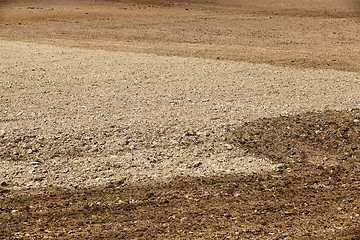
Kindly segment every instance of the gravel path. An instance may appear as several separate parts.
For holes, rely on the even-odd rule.
[[[166,57],[149,54],[127,53],[77,49],[16,42],[0,41],[0,80],[0,177],[7,184],[15,188],[55,186],[76,186],[85,187],[111,183],[122,184],[127,181],[141,181],[171,178],[177,176],[207,176],[238,172],[247,173],[274,170],[277,166],[268,161],[250,157],[244,152],[225,142],[227,131],[245,122],[260,118],[328,109],[343,110],[360,107],[360,74],[330,70],[296,69],[238,62],[178,57]]]

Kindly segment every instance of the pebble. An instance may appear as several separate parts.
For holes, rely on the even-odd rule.
[[[233,146],[230,144],[225,144],[224,147],[225,145],[226,149],[231,150],[233,149]]]
[[[8,186],[8,183],[4,181],[3,182],[2,181],[0,185],[3,186],[1,187]]]
[[[191,166],[194,167],[198,167],[202,165],[202,162],[198,161],[197,161]]]

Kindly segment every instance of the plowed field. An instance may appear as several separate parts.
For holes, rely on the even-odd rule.
[[[35,1],[0,1],[0,235],[2,239],[34,239],[43,238],[68,239],[360,239],[360,2],[355,0],[271,1],[200,0],[174,1],[169,0],[111,1],[97,0]]]

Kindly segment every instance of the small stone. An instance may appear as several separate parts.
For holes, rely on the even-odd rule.
[[[125,184],[126,180],[126,178],[124,178],[114,183],[115,184],[118,186],[120,186],[124,184]]]
[[[35,168],[31,168],[33,169],[29,170],[30,175],[31,174],[35,173],[36,169],[35,171]]]
[[[125,146],[125,145],[129,145],[130,141],[128,138],[121,138],[123,139],[119,139],[119,144]]]
[[[8,186],[8,182],[7,184],[4,180],[3,183],[2,181],[0,185],[3,186],[1,187]]]
[[[11,191],[8,189],[4,189],[0,188],[0,193],[8,193]]]
[[[199,131],[195,133],[197,134],[195,135],[201,136],[205,136],[206,137],[210,136],[210,133],[207,131]]]
[[[360,122],[360,119],[354,119],[353,122],[356,123]],[[1,130],[0,132],[0,137],[1,135]]]
[[[184,136],[197,136],[197,135],[194,131],[190,130],[191,131],[186,131],[184,134]]]
[[[224,147],[225,145],[226,149],[231,150],[233,149],[233,146],[230,144],[225,144]]]
[[[44,178],[42,177],[37,177],[33,179],[33,181],[40,182],[44,180]]]
[[[0,137],[1,137],[5,136],[5,132],[6,134],[5,130],[0,130]]]
[[[193,167],[198,167],[202,165],[203,164],[199,161],[195,162],[192,166]]]
[[[32,149],[28,149],[27,152],[27,154],[30,154],[34,151]]]

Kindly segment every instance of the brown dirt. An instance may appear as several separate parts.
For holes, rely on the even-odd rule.
[[[234,0],[219,1],[215,0],[185,1],[160,0],[156,1],[145,0],[137,1],[90,1],[83,0],[69,1],[35,1],[8,1],[0,5],[0,39],[32,42],[118,51],[154,53],[164,55],[189,56],[272,64],[279,66],[291,66],[303,68],[332,69],[355,71],[360,70],[359,28],[360,4],[358,0],[323,0],[262,1],[252,1],[248,0],[239,2]]]
[[[359,226],[359,172],[353,173],[340,167],[318,168],[304,165],[266,175],[253,174],[249,176],[238,175],[222,177],[175,179],[167,183],[113,187],[87,190],[67,190],[51,189],[35,193],[33,191],[2,193],[0,202],[1,206],[1,220],[3,227],[0,232],[3,237],[35,237],[108,239],[159,238],[174,239],[172,238],[239,239],[360,239]]]
[[[160,238],[167,239],[360,239],[360,184],[359,179],[360,135],[360,74],[359,24],[360,2],[355,0],[272,1],[201,1],[93,1],[77,0],[55,1],[15,0],[0,2],[0,176],[0,237],[8,239],[60,238],[65,239],[136,239]]]
[[[310,161],[315,164],[325,165],[338,164],[342,162],[351,166],[356,173],[358,168],[357,166],[360,155],[360,140],[359,136],[360,132],[360,110],[352,110],[350,111],[328,111],[320,113],[309,113],[292,116],[267,119],[267,118],[257,120],[253,122],[247,123],[235,130],[234,135],[231,139],[237,144],[240,144],[242,148],[252,152],[259,156],[289,164],[306,161]]]

